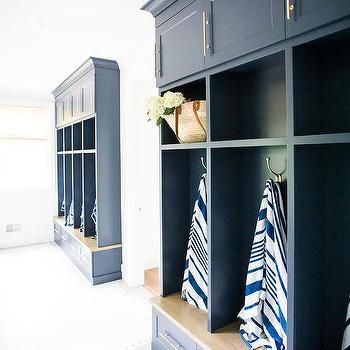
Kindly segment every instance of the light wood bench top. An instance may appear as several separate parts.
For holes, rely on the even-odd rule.
[[[207,313],[192,306],[180,299],[180,297],[178,293],[165,297],[155,297],[151,299],[151,304],[173,322],[179,328],[188,335],[203,348],[207,350],[246,350],[247,348],[239,334],[239,330],[240,322],[233,323],[213,333],[208,332],[207,327]]]
[[[66,232],[81,243],[92,252],[94,252],[108,250],[114,249],[123,247],[122,246],[122,244],[119,244],[102,247],[98,247],[97,244],[97,240],[96,238],[88,237],[84,237],[82,233],[81,233],[79,229],[74,229],[73,227],[64,225],[64,217],[54,217],[54,222],[55,222],[61,226]]]

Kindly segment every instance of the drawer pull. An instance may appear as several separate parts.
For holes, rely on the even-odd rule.
[[[159,332],[160,337],[174,350],[185,350],[184,348],[181,344],[177,343],[175,339],[167,332],[165,330],[164,334],[161,332]]]
[[[61,239],[65,241],[66,241],[68,240],[69,239],[63,236],[61,236]]]

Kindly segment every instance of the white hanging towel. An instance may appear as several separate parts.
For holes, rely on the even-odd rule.
[[[80,229],[79,227],[80,232],[84,232],[84,208],[83,204],[81,208],[80,223]]]
[[[270,179],[266,183],[261,204],[247,273],[245,297],[245,305],[238,315],[244,322],[240,328],[240,333],[247,346],[252,349],[263,347],[267,349],[280,350],[287,350],[287,272],[286,249],[286,224],[281,193],[279,185]]]
[[[203,310],[207,311],[208,281],[208,250],[207,227],[207,202],[206,179],[206,174],[202,174],[198,192],[198,198],[195,203],[190,230],[189,239],[186,257],[184,276],[181,297],[189,303]]]
[[[95,229],[97,233],[97,201],[95,198],[93,210],[91,215],[91,219],[92,219],[95,225]]]
[[[67,217],[66,218],[65,226],[73,226],[74,224],[74,205],[73,200],[72,200]]]
[[[350,350],[350,296],[349,299],[349,304],[348,306],[346,319],[344,335],[343,337],[342,350]]]

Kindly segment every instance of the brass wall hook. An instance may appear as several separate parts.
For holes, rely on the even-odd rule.
[[[266,161],[267,167],[270,172],[275,176],[275,181],[279,183],[282,183],[282,174],[276,173],[276,172],[272,170],[271,165],[271,160],[268,156],[266,159]]]
[[[201,158],[201,162],[202,166],[206,169],[204,170],[207,170],[207,168],[204,162],[204,158],[202,156]]]

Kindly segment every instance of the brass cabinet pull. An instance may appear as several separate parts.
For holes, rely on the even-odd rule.
[[[155,43],[154,48],[154,74],[156,78],[157,76],[157,46]]]
[[[290,20],[291,18],[291,13],[294,9],[294,4],[292,4],[291,5],[290,0],[286,0],[286,5],[287,19]]]
[[[206,12],[204,11],[203,10],[202,16],[202,20],[203,38],[203,55],[206,56],[208,44],[207,43],[207,29],[206,27],[208,23],[206,16]]]
[[[184,350],[183,346],[181,344],[177,343],[173,337],[171,337],[169,333],[165,331],[164,334],[161,332],[159,332],[159,334],[164,341],[174,350]]]
[[[156,78],[160,76],[160,72],[161,72],[160,68],[157,67],[157,57],[159,54],[159,67],[160,65],[160,49],[157,48],[157,44],[155,44],[154,54],[155,56],[154,60],[155,62],[155,68],[154,66],[155,72],[155,76]]]

